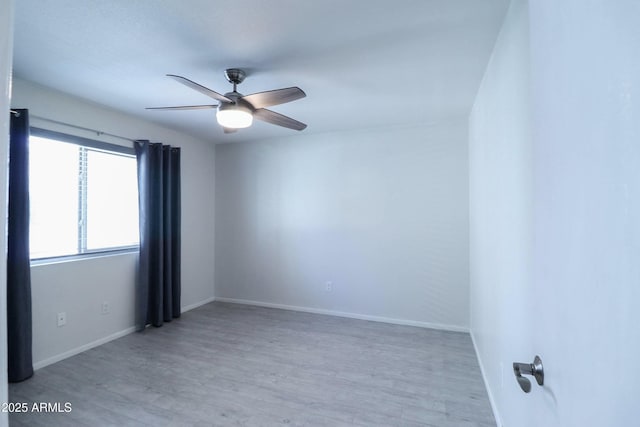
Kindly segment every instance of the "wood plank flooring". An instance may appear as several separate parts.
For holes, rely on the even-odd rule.
[[[487,427],[495,424],[470,338],[467,334],[242,305],[214,302],[183,314],[181,318],[164,326],[129,335],[37,371],[32,379],[9,386],[10,401],[32,404],[42,402],[71,404],[71,412],[30,412],[9,414],[12,426],[341,426],[382,426]]]

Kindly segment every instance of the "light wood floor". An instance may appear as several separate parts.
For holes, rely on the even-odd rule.
[[[181,318],[164,326],[129,335],[37,371],[32,379],[10,386],[10,401],[15,402],[49,402],[72,403],[72,412],[10,414],[11,426],[261,426],[278,425],[307,426],[429,426],[446,427],[495,426],[469,334],[386,324],[328,316],[215,302],[186,313]]]

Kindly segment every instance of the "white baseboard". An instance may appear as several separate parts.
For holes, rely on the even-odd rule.
[[[249,300],[231,298],[211,297],[193,304],[182,307],[182,312],[186,312],[215,301],[249,305],[303,312],[327,315],[386,323],[442,330],[469,333],[469,329],[464,327],[435,323],[375,316],[324,309],[271,303]],[[123,330],[67,351],[40,361],[34,363],[34,369],[37,370],[70,357],[129,334],[135,331],[135,325]],[[489,396],[494,414],[496,414],[493,400],[489,390]],[[482,368],[482,364],[480,364],[483,376],[486,382]]]
[[[484,367],[480,355],[473,332],[473,330],[470,330],[470,334],[472,341],[474,349],[479,365],[481,373],[489,399],[493,414],[496,421],[498,427],[502,427],[503,425],[495,400],[489,385]]]
[[[34,363],[34,370],[40,369],[52,364],[73,356],[93,348],[111,341],[120,338],[133,332],[136,330],[135,325],[120,331],[112,334],[89,343],[80,346],[59,354]],[[186,312],[214,301],[216,299],[212,297],[181,308],[181,312]]]
[[[468,333],[469,329],[465,327],[435,323],[383,317],[324,309],[289,305],[271,303],[259,301],[248,300],[232,298],[216,297],[215,301],[264,307],[319,314],[379,322],[409,326],[413,326],[425,328]]]
[[[193,304],[191,304],[187,306],[181,307],[181,312],[186,312],[212,302],[216,300],[216,298],[215,297],[211,297]]]
[[[135,331],[136,327],[129,327],[129,328],[80,346],[70,350],[35,363],[33,364],[34,370],[37,370],[70,357],[111,341],[129,334]]]

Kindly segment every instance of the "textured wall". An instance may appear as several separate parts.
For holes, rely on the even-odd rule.
[[[293,136],[287,139],[251,143],[217,145],[216,150],[216,297],[314,309],[464,329],[468,328],[468,227],[467,134],[466,119],[429,126],[404,127]],[[325,291],[325,281],[332,281],[332,291]]]
[[[523,399],[511,371],[511,362],[532,360],[535,350],[529,333],[522,333],[532,329],[530,292],[532,283],[531,272],[533,236],[532,209],[533,190],[529,42],[527,4],[516,0],[510,8],[477,96],[470,118],[469,132],[470,204],[470,246],[471,328],[488,389],[497,408],[496,418],[506,420],[504,425],[523,426],[526,421],[518,419],[526,409],[527,401]]]

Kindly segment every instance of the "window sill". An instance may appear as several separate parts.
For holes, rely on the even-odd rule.
[[[134,246],[118,249],[113,249],[96,251],[79,254],[60,256],[41,258],[33,259],[29,262],[31,266],[37,266],[55,264],[79,261],[99,258],[131,254],[136,254],[140,251],[138,246]]]

